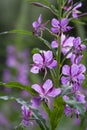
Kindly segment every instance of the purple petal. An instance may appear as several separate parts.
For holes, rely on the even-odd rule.
[[[73,28],[69,26],[66,27],[61,30],[64,32],[65,32],[69,31]]]
[[[30,70],[30,72],[34,73],[35,74],[39,73],[40,69],[39,67],[34,65]]]
[[[86,67],[82,64],[80,64],[79,67],[80,72],[84,73],[86,71]]]
[[[70,75],[70,67],[68,65],[64,65],[62,69],[62,73],[65,75]]]
[[[61,79],[62,84],[65,85],[71,80],[69,79],[71,78],[62,76]]]
[[[36,84],[35,84],[31,86],[33,87],[32,88],[37,92],[42,95],[43,95],[43,90],[40,85]]]
[[[59,87],[58,89],[54,88],[53,87],[52,91],[48,92],[47,96],[54,97],[58,96],[61,92],[61,89]]]
[[[66,105],[64,109],[64,112],[66,116],[69,116],[71,114],[72,110],[70,106],[68,105]]]
[[[75,6],[74,9],[78,9],[78,8],[82,7],[82,2],[81,2]]]
[[[43,64],[43,59],[41,55],[37,53],[33,55],[33,59],[34,63],[39,64]]]
[[[51,47],[54,48],[58,48],[58,44],[57,40],[55,40],[51,42]]]
[[[57,19],[53,18],[51,22],[51,25],[54,27],[58,27],[59,23],[59,21]]]
[[[82,44],[81,46],[81,50],[82,50],[86,49],[86,45]]]
[[[46,94],[53,86],[53,83],[52,82],[49,78],[48,81],[47,79],[43,85],[43,89],[44,88]]]
[[[55,60],[53,60],[51,64],[46,66],[51,69],[52,69],[56,67],[57,65],[57,61]]]
[[[39,25],[37,21],[36,21],[32,23],[33,28],[38,28]]]
[[[38,23],[41,24],[42,22],[42,15],[41,13],[38,19]]]
[[[82,38],[78,37],[73,40],[73,44],[75,47],[76,49],[81,43],[81,39]]]
[[[40,105],[41,101],[41,97],[33,97],[31,100],[31,102],[32,106],[36,108]]]
[[[69,99],[70,98],[66,95],[63,96],[64,101],[68,101]]]
[[[61,27],[67,26],[68,24],[68,19],[67,18],[63,18],[60,22],[62,23],[60,23]]]
[[[77,93],[76,98],[76,100],[84,104],[85,102],[86,104],[85,96],[83,94]]]
[[[59,32],[59,28],[51,28],[51,31],[54,33],[58,33]]]
[[[46,63],[52,60],[53,59],[53,55],[52,51],[44,51],[44,55],[45,61]]]
[[[79,70],[79,66],[75,64],[74,63],[71,67],[71,74],[74,78],[75,74],[76,76]]]

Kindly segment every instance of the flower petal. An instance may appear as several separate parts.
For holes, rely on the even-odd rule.
[[[33,55],[33,59],[34,63],[39,64],[43,64],[43,59],[41,55],[37,53]]]
[[[38,23],[41,24],[42,22],[42,14],[40,14],[38,19]]]
[[[40,68],[37,66],[33,66],[30,70],[30,72],[35,73],[35,74],[39,73]]]
[[[58,27],[59,23],[59,21],[57,19],[53,18],[51,22],[51,25],[54,27]]]
[[[63,18],[60,22],[61,27],[64,27],[68,25],[68,19],[67,18]]]
[[[55,89],[57,88],[53,88],[52,91],[48,92],[47,95],[47,96],[54,97],[58,96],[61,92],[61,89],[59,88]]]
[[[74,63],[71,67],[71,73],[72,77],[73,77],[78,74],[79,70],[79,66],[75,64]]]
[[[62,69],[62,73],[65,75],[70,75],[70,67],[68,65],[64,65]]]
[[[48,68],[52,69],[56,67],[57,65],[57,61],[55,60],[53,60],[51,64],[47,65]]]
[[[43,85],[43,89],[44,88],[46,94],[53,86],[53,83],[52,82],[49,78],[48,81],[47,79]]]
[[[61,79],[62,84],[65,85],[71,80],[69,79],[71,78],[62,76]]]
[[[33,87],[32,88],[37,92],[42,95],[43,94],[43,90],[41,86],[37,84],[35,84],[31,86]]]
[[[38,28],[39,25],[37,21],[36,21],[32,23],[33,28]]]
[[[51,47],[54,48],[58,48],[58,44],[57,40],[55,40],[51,42]]]
[[[45,61],[46,63],[52,60],[53,59],[53,55],[52,51],[44,51],[44,55]]]

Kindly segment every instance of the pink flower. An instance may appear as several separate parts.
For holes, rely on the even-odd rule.
[[[43,99],[45,102],[50,102],[50,98],[53,98],[57,96],[61,93],[61,89],[60,88],[54,88],[53,85],[52,81],[49,79],[45,81],[45,83],[43,85],[34,84],[34,85],[32,85],[32,87],[39,94],[39,97],[35,97],[33,101],[33,104],[37,105],[38,106]],[[35,103],[34,103],[35,100]],[[37,102],[37,103],[36,102]],[[38,105],[37,104],[38,104]]]
[[[41,35],[41,31],[45,29],[45,27],[48,22],[48,21],[42,24],[42,16],[41,13],[37,21],[34,21],[32,24],[33,28],[33,32],[36,36],[40,36]]]
[[[53,18],[51,23],[52,25],[51,31],[56,34],[61,34],[62,32],[66,32],[72,29],[70,28],[72,27],[68,26],[68,24],[69,22],[67,18],[64,18],[60,20],[58,20],[55,18]]]
[[[78,64],[72,64],[71,66],[65,65],[63,66],[62,70],[62,74],[66,75],[64,76],[62,76],[61,79],[62,84],[66,85],[67,84],[69,83],[72,84],[73,88],[72,86],[73,91],[75,91],[79,90],[80,87],[82,83],[85,78],[84,74],[86,70],[85,66],[82,64],[76,65]]]
[[[74,37],[66,37],[63,33],[61,36],[61,52],[65,55],[68,53],[73,46],[73,43]],[[51,47],[54,48],[58,48],[58,42],[59,41],[55,40],[53,42],[52,40]]]
[[[43,51],[41,54],[37,53],[33,55],[33,58],[34,64],[30,71],[33,73],[37,74],[37,72],[38,74],[40,70],[46,70],[46,67],[50,69],[52,69],[56,67],[57,65],[57,61],[53,59],[53,56],[52,51]]]
[[[23,105],[21,108],[22,112],[23,118],[22,120],[25,126],[28,126],[29,124],[30,117],[32,116],[32,111],[30,109]],[[31,123],[31,122],[30,121],[30,123]]]

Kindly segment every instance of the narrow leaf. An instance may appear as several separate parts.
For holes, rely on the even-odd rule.
[[[26,35],[32,36],[32,32],[30,32],[26,30],[13,30],[9,31],[1,32],[0,35],[11,34],[12,33],[16,33]]]
[[[17,88],[22,89],[27,91],[33,95],[34,95],[38,94],[29,86],[24,85],[18,82],[14,82],[10,81],[12,82],[4,83],[0,82],[0,85],[2,85],[8,88]]]

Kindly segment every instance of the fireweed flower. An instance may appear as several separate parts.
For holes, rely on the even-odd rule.
[[[41,35],[41,31],[45,29],[45,27],[48,22],[48,21],[42,24],[42,16],[41,13],[37,21],[35,21],[32,23],[33,29],[33,31],[34,35],[39,36]]]
[[[73,18],[78,18],[79,14],[82,13],[78,10],[81,6],[82,8],[82,3],[81,2],[73,4],[73,0],[71,0],[67,2],[66,5],[64,5],[63,9],[68,12],[69,12],[69,16],[71,13]]]
[[[63,85],[70,84],[72,84],[72,89],[74,93],[75,90],[75,92],[80,89],[82,83],[85,78],[84,74],[86,70],[85,66],[82,64],[76,65],[78,64],[72,64],[71,66],[65,65],[63,66],[62,70],[62,74],[66,76],[62,76],[61,79],[61,81]]]
[[[57,96],[61,93],[61,89],[59,88],[54,88],[53,85],[52,81],[49,79],[48,80],[47,79],[43,85],[40,85],[36,84],[32,85],[32,87],[39,95],[39,97],[35,97],[33,101],[37,101],[35,103],[35,105],[39,106],[37,105],[40,105],[41,101],[46,101],[44,102],[49,104],[50,100],[50,98],[53,98]]]
[[[52,26],[51,31],[56,34],[60,34],[59,35],[63,32],[66,32],[72,29],[70,28],[72,27],[68,26],[68,24],[69,22],[67,18],[64,18],[60,20],[58,20],[55,18],[53,18],[51,22]]]
[[[72,17],[74,18],[78,18],[78,15],[82,12],[78,11],[78,8],[82,7],[82,3],[81,2],[79,3],[74,5],[74,8],[72,10]]]
[[[72,51],[68,56],[68,58],[71,58],[71,62],[74,63],[78,64],[81,60],[83,56],[82,55],[82,51],[87,48],[86,47],[84,44],[81,44],[81,39],[82,38],[78,37],[74,39],[73,42],[73,46]]]
[[[63,33],[61,36],[61,52],[65,55],[68,53],[73,46],[73,43],[74,37],[69,36],[71,37],[66,37]],[[58,48],[58,42],[59,41],[55,40],[51,42],[51,47],[54,48]]]
[[[23,124],[26,126],[30,125],[29,124],[29,123],[33,123],[29,121],[31,116],[32,116],[32,111],[30,109],[23,105],[21,108],[22,112],[22,117],[23,115],[22,120]]]
[[[77,117],[78,117],[80,113],[76,108],[72,108],[68,105],[66,103],[65,109],[64,107],[64,112],[66,116],[73,116],[75,113]]]
[[[85,97],[82,93],[81,94],[78,90],[75,95],[76,102],[77,101],[78,101],[82,103],[83,104],[87,103],[86,102]]]
[[[40,70],[45,70],[46,72],[46,67],[50,69],[52,69],[56,67],[57,65],[57,61],[53,59],[53,56],[52,51],[43,51],[41,54],[37,53],[33,55],[33,60],[34,64],[30,71],[33,73],[37,74],[37,72],[38,74]]]

